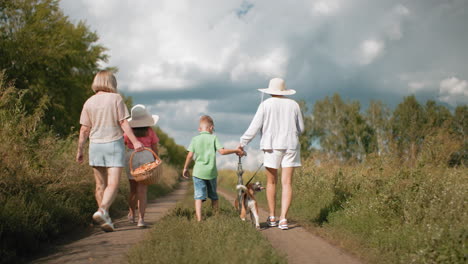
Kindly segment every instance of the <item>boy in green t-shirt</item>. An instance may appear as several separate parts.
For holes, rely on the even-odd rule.
[[[199,125],[199,135],[192,138],[188,151],[182,176],[188,179],[190,175],[188,169],[189,165],[195,153],[195,164],[193,169],[193,173],[195,208],[197,220],[201,222],[201,216],[202,202],[209,198],[212,200],[212,206],[215,210],[218,208],[217,183],[216,151],[223,155],[233,154],[244,155],[242,148],[234,149],[224,149],[216,136],[212,134],[214,129],[214,124],[213,119],[209,116],[205,115],[200,118]]]

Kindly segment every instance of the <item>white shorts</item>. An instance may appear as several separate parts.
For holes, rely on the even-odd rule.
[[[295,150],[277,149],[269,150],[264,150],[264,166],[267,167],[276,169],[288,167],[300,167],[301,165],[300,153],[300,149]]]

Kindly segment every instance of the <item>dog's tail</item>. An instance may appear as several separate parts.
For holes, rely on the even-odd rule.
[[[243,189],[241,190],[247,191],[247,187],[244,185],[240,185],[240,184],[236,186],[237,191],[238,190]]]

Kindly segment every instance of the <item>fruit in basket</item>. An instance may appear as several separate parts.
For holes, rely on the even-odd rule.
[[[134,174],[138,174],[149,171],[157,167],[160,163],[160,161],[158,160],[155,161],[147,163],[144,164],[135,169],[132,173]]]

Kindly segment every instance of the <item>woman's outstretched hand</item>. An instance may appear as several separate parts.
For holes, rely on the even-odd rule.
[[[247,154],[244,150],[242,146],[240,144],[237,148],[237,152],[236,153],[239,157],[246,156]]]

